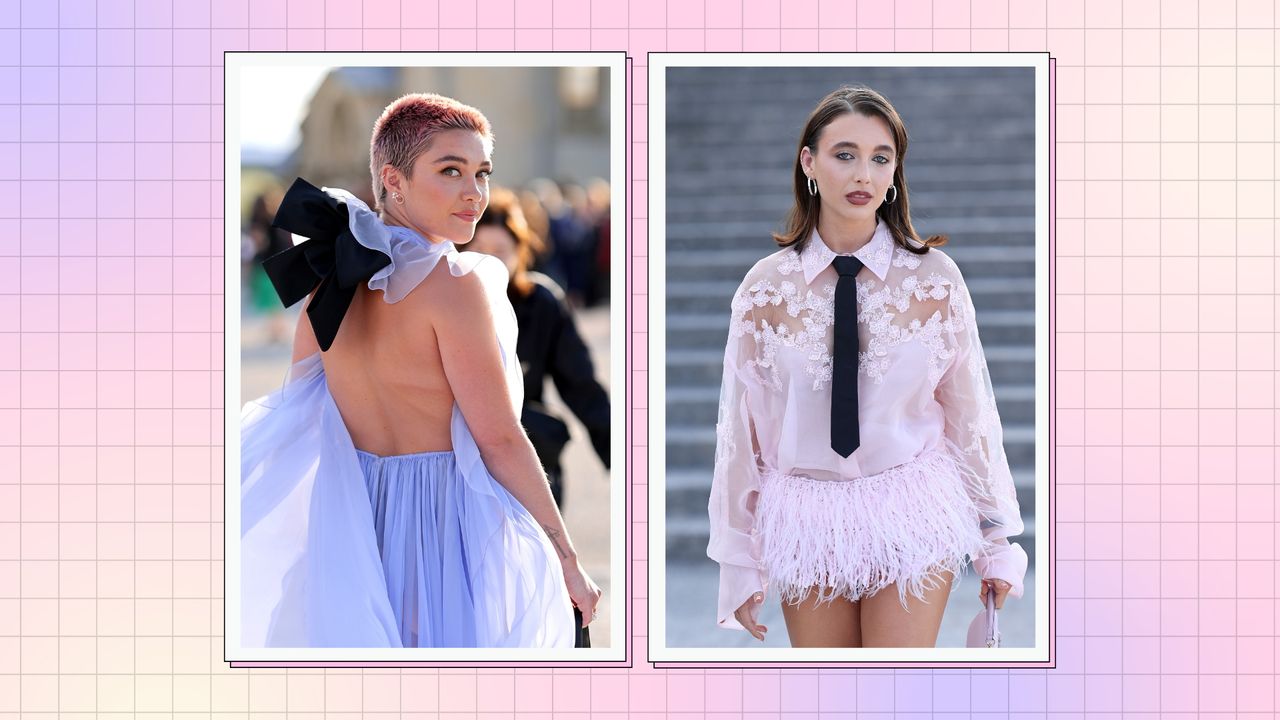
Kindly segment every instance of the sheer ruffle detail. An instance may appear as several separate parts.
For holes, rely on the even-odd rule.
[[[454,251],[454,245],[448,242],[432,243],[407,228],[388,225],[360,199],[345,190],[325,187],[323,191],[345,203],[348,208],[349,229],[362,246],[380,252],[390,258],[391,263],[371,276],[368,282],[369,289],[383,291],[385,302],[393,304],[403,299],[429,275],[441,258]]]
[[[458,252],[452,242],[432,243],[408,228],[386,224],[361,200],[347,191],[336,188],[323,188],[325,192],[347,204],[350,230],[362,246],[381,252],[391,259],[391,263],[371,276],[368,282],[369,289],[383,292],[385,301],[390,304],[399,302],[422,283],[443,257],[448,260],[451,274],[456,277],[477,273],[491,298],[504,298],[509,277],[505,267],[495,258],[480,253]],[[509,332],[514,347],[515,330],[514,313],[506,301],[494,309],[495,318],[502,322],[509,313],[512,320],[511,326],[496,328],[501,338]]]
[[[241,419],[242,522],[241,527],[241,639],[244,647],[400,647],[396,618],[386,596],[386,582],[375,541],[372,516],[355,450],[328,393],[319,352],[294,364],[284,387],[244,406]]]

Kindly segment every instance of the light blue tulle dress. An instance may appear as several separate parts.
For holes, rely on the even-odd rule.
[[[572,647],[575,639],[572,607],[554,548],[531,515],[487,470],[464,417],[455,403],[451,423],[452,451],[381,457],[355,448],[328,388],[319,352],[293,364],[281,389],[244,405],[241,420],[241,623],[242,647]],[[458,253],[450,243],[432,244],[406,228],[385,225],[367,206],[344,190],[324,189],[347,204],[352,233],[361,245],[383,252],[393,261],[367,281],[389,304],[401,300],[444,260],[453,275],[478,274],[490,299],[514,412],[518,414],[524,389],[515,353],[516,323],[506,295],[507,271],[497,260],[474,253]]]

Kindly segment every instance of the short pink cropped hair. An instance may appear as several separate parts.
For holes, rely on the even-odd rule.
[[[371,139],[370,156],[373,195],[379,210],[383,209],[386,193],[381,177],[381,168],[386,164],[392,165],[410,178],[413,164],[419,155],[428,148],[434,135],[440,131],[458,129],[475,131],[481,135],[487,151],[491,151],[493,143],[491,126],[485,116],[475,108],[441,95],[428,93],[406,94],[388,105],[374,125]]]

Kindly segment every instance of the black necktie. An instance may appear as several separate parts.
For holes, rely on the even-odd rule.
[[[831,448],[846,459],[860,444],[858,417],[858,349],[857,302],[855,277],[864,265],[858,258],[851,256],[837,256],[833,262],[839,275],[835,298],[833,368],[831,414]]]

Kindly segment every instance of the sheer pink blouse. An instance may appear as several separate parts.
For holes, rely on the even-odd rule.
[[[889,227],[881,219],[871,240],[854,254],[866,265],[856,279],[859,334],[859,402],[860,448],[844,459],[830,448],[830,404],[836,255],[815,232],[801,254],[788,247],[768,256],[752,267],[734,296],[720,399],[714,472],[709,508],[711,527],[708,555],[720,564],[718,619],[721,627],[742,629],[733,612],[768,583],[754,523],[760,476],[768,470],[827,481],[872,475],[909,461],[929,449],[943,446],[957,461],[976,506],[987,551],[973,561],[979,576],[1009,581],[1011,597],[1021,598],[1028,557],[1022,548],[1005,540],[1025,531],[1002,441],[1003,433],[970,294],[954,260],[936,248],[920,256],[895,245]]]

